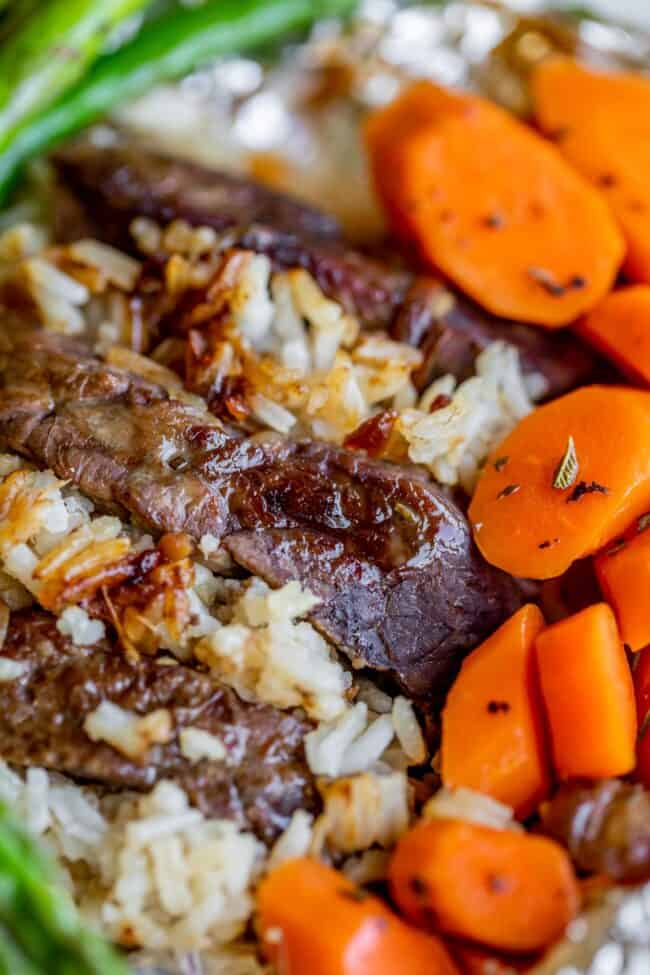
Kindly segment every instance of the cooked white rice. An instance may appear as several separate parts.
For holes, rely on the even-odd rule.
[[[138,219],[131,229],[143,253],[164,252],[168,254],[166,282],[173,293],[208,282],[218,301],[227,303],[226,339],[219,343],[219,368],[225,374],[246,376],[246,408],[261,428],[285,435],[307,435],[339,443],[379,409],[392,408],[398,411],[392,459],[408,459],[427,468],[442,484],[460,485],[471,494],[485,456],[531,408],[547,387],[541,375],[523,376],[517,350],[503,342],[492,343],[477,360],[475,376],[458,385],[451,375],[437,380],[418,401],[410,376],[422,360],[418,350],[391,340],[384,333],[362,334],[358,322],[325,296],[312,277],[303,269],[274,272],[268,257],[244,251],[223,251],[232,241],[206,227],[192,228],[179,220],[162,229],[148,220]],[[127,347],[135,340],[123,305],[124,294],[136,284],[141,265],[126,254],[89,239],[61,248],[47,248],[37,228],[21,227],[0,235],[0,279],[10,277],[28,292],[44,327],[58,331],[87,334],[111,364],[130,369],[166,387],[175,396],[200,407],[203,402],[184,391],[178,377],[163,365],[166,343],[153,353],[159,364]],[[449,405],[430,413],[430,405],[441,392],[451,397]],[[86,271],[82,282],[75,277],[78,267]]]

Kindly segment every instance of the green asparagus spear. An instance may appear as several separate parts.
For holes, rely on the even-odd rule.
[[[84,78],[39,116],[24,125],[4,152],[0,151],[0,205],[7,196],[19,167],[30,158],[91,122],[115,106],[137,96],[158,82],[179,77],[214,57],[236,51],[244,51],[325,16],[346,14],[355,6],[355,0],[209,0],[201,6],[180,7],[144,26],[135,38],[118,50],[99,59]]]
[[[8,931],[4,927],[0,927],[0,975],[42,975],[27,957]]]
[[[55,870],[43,852],[14,822],[6,807],[0,804],[0,974],[12,959],[23,966],[7,969],[14,975],[118,975],[127,975],[128,970],[125,964],[103,940],[83,926],[68,895],[58,882]]]
[[[78,79],[101,51],[110,32],[123,20],[147,4],[149,0],[44,0],[4,40],[0,52],[0,153],[10,140],[14,128],[26,118],[46,105]]]

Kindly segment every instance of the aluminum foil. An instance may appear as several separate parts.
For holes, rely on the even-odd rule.
[[[381,228],[381,217],[370,190],[359,138],[359,123],[366,111],[391,99],[408,79],[420,76],[481,91],[519,113],[527,113],[527,75],[533,65],[551,49],[578,53],[594,63],[650,70],[650,34],[590,19],[539,13],[544,4],[522,0],[526,14],[498,2],[450,2],[442,5],[406,4],[391,0],[365,0],[351,24],[320,23],[306,42],[287,46],[272,62],[245,57],[226,58],[177,84],[158,89],[121,113],[118,121],[132,136],[210,164],[243,169],[336,211],[352,235],[372,238]],[[573,922],[563,940],[530,975],[650,975],[650,883],[642,887],[610,890]],[[133,959],[134,971],[141,975],[211,975],[214,969],[196,953],[160,957],[147,953]]]

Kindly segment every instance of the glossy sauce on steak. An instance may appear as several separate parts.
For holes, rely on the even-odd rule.
[[[148,791],[161,779],[171,779],[184,789],[193,804],[209,817],[226,817],[270,842],[286,827],[295,809],[315,810],[319,801],[304,757],[303,740],[312,725],[298,713],[241,701],[235,692],[207,675],[182,664],[143,656],[135,665],[106,640],[91,647],[78,647],[58,632],[54,618],[42,612],[13,613],[2,655],[23,665],[23,673],[16,679],[0,682],[0,731],[3,759],[18,766],[39,766],[109,787]],[[105,700],[143,717],[162,707],[170,712],[173,734],[169,743],[152,745],[141,761],[131,760],[103,741],[92,741],[84,730],[84,721]],[[225,760],[190,762],[181,752],[177,732],[189,727],[202,729],[220,738],[227,752]]]
[[[171,399],[163,388],[105,364],[77,344],[51,333],[3,334],[0,355],[0,445],[55,471],[105,508],[126,511],[140,523],[159,532],[185,531],[199,541],[206,533],[226,542],[235,558],[276,586],[292,576],[324,599],[313,620],[358,663],[389,671],[409,694],[418,697],[443,694],[466,652],[488,635],[517,606],[518,594],[512,580],[483,562],[473,544],[468,524],[458,507],[427,478],[407,469],[370,460],[362,454],[321,443],[234,436],[207,412]]]

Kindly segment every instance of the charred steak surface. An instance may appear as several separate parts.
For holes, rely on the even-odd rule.
[[[55,334],[0,335],[0,446],[19,453],[74,484],[103,507],[127,512],[141,524],[160,532],[185,531],[199,541],[206,533],[225,541],[235,558],[276,586],[293,577],[323,598],[313,620],[358,663],[390,671],[408,693],[416,697],[443,694],[466,652],[487,636],[518,603],[513,581],[485,564],[475,550],[464,514],[434,484],[411,470],[370,460],[362,454],[322,443],[235,437],[207,412],[176,401],[161,387],[104,364],[79,345]]]
[[[53,617],[32,611],[12,615],[2,657],[22,663],[24,672],[17,679],[0,682],[0,728],[3,759],[18,766],[39,766],[110,787],[148,791],[161,779],[173,779],[187,792],[191,802],[208,816],[228,818],[270,842],[286,827],[293,812],[298,808],[315,809],[317,801],[313,780],[304,759],[303,738],[312,725],[298,713],[242,701],[232,690],[205,674],[179,663],[166,664],[145,656],[133,665],[107,639],[90,647],[78,647],[58,632]],[[133,760],[102,741],[92,741],[84,730],[84,721],[105,700],[143,717],[162,707],[170,712],[173,734],[168,743],[152,745],[140,761]],[[181,752],[177,733],[188,727],[202,729],[219,738],[227,750],[224,761],[201,760],[192,764]]]

